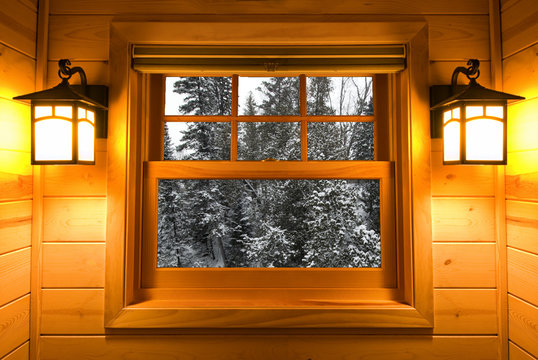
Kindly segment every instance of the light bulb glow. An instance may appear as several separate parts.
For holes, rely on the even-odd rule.
[[[71,119],[73,118],[73,108],[70,106],[55,106],[55,116],[60,117]]]
[[[82,121],[78,123],[78,160],[85,161],[94,161],[94,126],[90,123],[86,121]]]
[[[466,122],[466,160],[476,161],[480,160],[493,161],[502,161],[504,152],[504,138],[503,131],[504,129],[503,122],[489,119],[477,119]]]
[[[37,120],[44,117],[49,117],[53,115],[52,110],[52,106],[35,106],[34,109],[34,116],[36,120]]]
[[[453,121],[448,123],[444,127],[444,137],[443,135],[444,143],[444,161],[460,161],[460,123],[457,121]]]
[[[72,160],[72,152],[73,124],[69,121],[61,119],[55,119],[50,119],[39,121],[34,123],[34,133],[35,161],[51,161],[53,160],[68,161]]]

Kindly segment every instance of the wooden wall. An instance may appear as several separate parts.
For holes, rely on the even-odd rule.
[[[503,0],[501,8],[503,57],[503,87],[504,91],[524,96],[526,100],[514,103],[508,107],[509,122],[508,165],[506,169],[506,203],[508,290],[509,348],[511,359],[538,359],[538,142],[536,136],[538,129],[538,10],[535,0]]]
[[[14,0],[2,3],[0,10],[0,359],[28,359],[29,350],[30,282],[32,208],[32,168],[30,164],[30,108],[28,104],[11,100],[15,96],[35,91],[36,37],[37,9],[37,0]]]
[[[106,335],[103,326],[106,178],[106,139],[98,143],[97,165],[93,166],[47,167],[44,173],[44,217],[42,301],[40,346],[42,359],[116,359],[120,358],[141,359],[185,358],[202,359],[242,358],[255,359],[320,359],[353,358],[402,359],[402,352],[412,359],[498,359],[494,189],[494,172],[492,167],[442,166],[440,140],[432,143],[434,292],[435,296],[435,328],[430,335],[299,335],[230,334],[226,335]],[[68,58],[85,69],[91,84],[108,84],[109,23],[114,17],[161,18],[176,14],[197,14],[193,19],[207,19],[203,14],[237,14],[226,18],[245,19],[244,14],[270,14],[275,19],[302,14],[365,14],[392,15],[396,18],[427,19],[430,32],[430,84],[448,84],[453,68],[462,65],[469,57],[482,60],[481,84],[489,86],[489,29],[487,0],[379,0],[371,2],[347,1],[295,1],[289,0],[256,2],[227,0],[206,2],[194,0],[177,1],[121,0],[50,0],[49,86],[57,83],[57,59]]]

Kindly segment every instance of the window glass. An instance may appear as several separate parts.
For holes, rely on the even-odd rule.
[[[373,115],[373,102],[372,77],[307,77],[307,115]]]
[[[231,101],[232,77],[166,77],[165,105],[165,115],[231,115]]]
[[[374,124],[371,122],[310,122],[307,126],[308,148],[308,160],[374,160]]]
[[[165,122],[164,141],[164,160],[230,160],[230,123],[224,122]]]
[[[300,160],[300,124],[295,122],[240,122],[238,125],[238,160],[262,160],[270,158],[280,160]]]
[[[300,115],[300,95],[299,97],[300,83],[298,77],[239,77],[239,84],[238,88],[239,96],[239,115]]]
[[[159,180],[158,211],[158,267],[237,267],[252,268],[256,267],[317,268],[369,268],[381,266],[379,180],[202,180],[179,180]]]

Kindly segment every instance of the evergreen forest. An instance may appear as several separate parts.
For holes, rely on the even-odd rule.
[[[330,180],[252,179],[230,180],[215,179],[203,180],[168,179],[159,181],[158,210],[158,267],[286,267],[290,268],[381,267],[379,180],[335,179]],[[309,160],[374,160],[374,131],[372,122],[310,122],[307,127]],[[307,83],[307,115],[373,115],[372,80],[368,77],[310,77]],[[230,122],[186,122],[178,128],[166,123],[164,137],[164,160],[230,160]],[[296,122],[261,122],[238,122],[238,160],[300,160],[300,124]],[[176,113],[192,115],[230,115],[232,78],[227,77],[182,77],[177,79],[170,90],[182,98]],[[240,115],[296,115],[300,114],[299,93],[299,77],[274,77],[265,79],[240,99]]]

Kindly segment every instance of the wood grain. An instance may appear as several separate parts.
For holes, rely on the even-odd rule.
[[[525,151],[508,153],[508,164],[506,167],[506,198],[508,199],[534,201],[538,201],[538,150],[534,150],[530,151]]]
[[[0,11],[0,42],[9,46],[34,59],[35,59],[36,39],[36,34],[37,14],[35,10],[25,5],[24,1],[17,0],[7,1],[2,3],[2,7]]]
[[[486,287],[490,288],[495,287],[496,282],[495,257],[495,244],[437,243],[433,243],[433,250],[434,278],[434,286],[439,288],[448,287]]]
[[[467,61],[446,61],[430,60],[429,75],[430,85],[447,85],[451,84],[451,79],[454,69],[459,66],[465,66]],[[490,61],[484,60],[480,62],[480,74],[479,83],[486,87],[491,88]],[[468,85],[468,79],[464,76],[458,76],[458,84],[464,85]]]
[[[293,336],[277,335],[266,336],[246,335],[210,336],[189,335],[185,336],[167,336],[163,337],[153,336],[64,337],[60,336],[42,337],[42,360],[92,359],[113,360],[128,357],[133,360],[171,359],[254,359],[258,360],[281,359],[358,359],[401,360],[403,356],[415,360],[457,359],[462,360],[483,360],[496,359],[497,338],[493,336],[466,337],[462,336],[400,336],[396,337],[384,336],[359,336],[341,335],[311,336],[297,335]]]
[[[3,81],[0,81],[0,97],[7,99],[11,99],[15,96],[33,92],[35,91],[35,60],[27,56],[0,43],[0,77]]]
[[[0,150],[0,189],[3,189],[0,193],[0,201],[9,201],[27,199],[32,199],[32,168],[30,164],[30,153],[16,151]]]
[[[90,241],[103,242],[105,238],[106,204],[106,199],[102,198],[44,198],[44,235],[43,239],[45,242],[50,241]],[[65,180],[70,182],[70,179]]]
[[[439,334],[497,334],[496,289],[470,289],[466,290],[454,289],[436,289],[434,292],[434,300],[435,318],[434,333]]]
[[[509,294],[508,300],[509,310],[509,328],[510,340],[534,356],[538,356],[538,307],[523,301]]]
[[[57,196],[106,196],[106,152],[96,152],[95,165],[91,166],[83,165],[61,166],[50,166],[45,168],[44,189],[44,196],[50,197]]]
[[[42,305],[41,334],[104,334],[104,289],[44,289],[42,295]]]
[[[522,251],[516,249],[508,248],[507,258],[508,270],[508,292],[538,307],[538,255],[533,254]]]
[[[512,342],[509,342],[509,359],[512,360],[536,360],[536,358],[531,355],[527,352]]]
[[[0,129],[3,129],[0,133],[0,150],[9,150],[29,152],[30,148],[31,126],[30,128],[31,114],[31,108],[26,104],[0,98],[0,121]]]
[[[489,47],[489,20],[488,16],[476,15],[478,16],[427,16],[429,31],[430,60],[456,60],[467,61],[471,53],[473,58],[484,60],[490,60]]]
[[[108,61],[72,61],[72,66],[79,66],[83,68],[87,76],[87,83],[93,85],[109,85],[109,74]],[[58,70],[58,61],[50,60],[47,64],[47,87],[52,87],[57,85],[61,81],[57,74]],[[73,77],[73,84],[79,83],[79,79]]]
[[[29,246],[31,242],[32,200],[27,200],[23,201],[0,203],[0,254],[2,254]]]
[[[509,246],[537,254],[538,254],[538,244],[535,239],[538,239],[538,203],[534,202],[526,202],[510,200],[507,200],[506,204],[507,220],[507,241]]]
[[[0,308],[0,357],[4,356],[12,351],[29,339],[29,326],[30,296],[28,295]]]
[[[487,166],[443,165],[443,153],[440,151],[432,151],[431,157],[432,159],[432,196],[487,196],[492,197],[494,194],[494,166]],[[441,138],[434,141],[441,141]]]
[[[2,359],[3,360],[29,360],[29,341],[28,341],[23,344],[14,350]]]
[[[520,0],[511,3],[509,6],[502,6],[502,21],[503,56],[503,59],[523,49],[528,46],[533,45],[538,39],[538,21],[535,20],[538,18],[538,9],[535,0]]]
[[[536,44],[503,60],[503,91],[514,94],[517,94],[528,99],[534,98],[538,96],[538,44]]]
[[[51,15],[49,18],[49,50],[48,59],[58,61],[59,59],[68,58],[73,62],[88,60],[94,60],[107,61],[109,56],[108,52],[109,44],[109,24],[112,18],[109,16],[82,16],[78,15],[68,16],[57,16]],[[53,76],[57,70],[53,73],[49,75]],[[54,1],[51,5],[53,8]]]
[[[432,221],[433,241],[483,241],[494,242],[494,198],[432,198]]]
[[[97,243],[93,244],[66,243],[54,244],[45,243],[43,246],[43,275],[42,284],[44,288],[77,287],[104,287],[105,248],[104,244]]]
[[[385,1],[378,1],[370,3],[341,1],[329,3],[321,0],[296,1],[288,0],[273,2],[256,2],[254,7],[251,2],[241,2],[229,0],[214,2],[209,6],[205,3],[193,0],[186,0],[179,2],[172,0],[165,0],[150,4],[142,0],[117,0],[113,1],[101,0],[79,0],[75,3],[65,0],[56,0],[51,3],[51,14],[153,14],[289,14],[429,14],[487,14],[487,1],[482,0],[472,1],[454,0],[449,3],[441,2],[433,2],[426,0],[416,0],[412,2],[407,2],[403,0]]]
[[[30,292],[30,248],[27,248],[5,254],[0,256],[0,306],[12,301]]]
[[[509,105],[508,110],[507,142],[508,152],[522,151],[529,150],[538,149],[538,143],[534,135],[538,132],[538,121],[536,115],[538,111],[538,97]],[[513,166],[509,162],[507,166]],[[538,83],[535,83],[536,86],[538,90]]]

